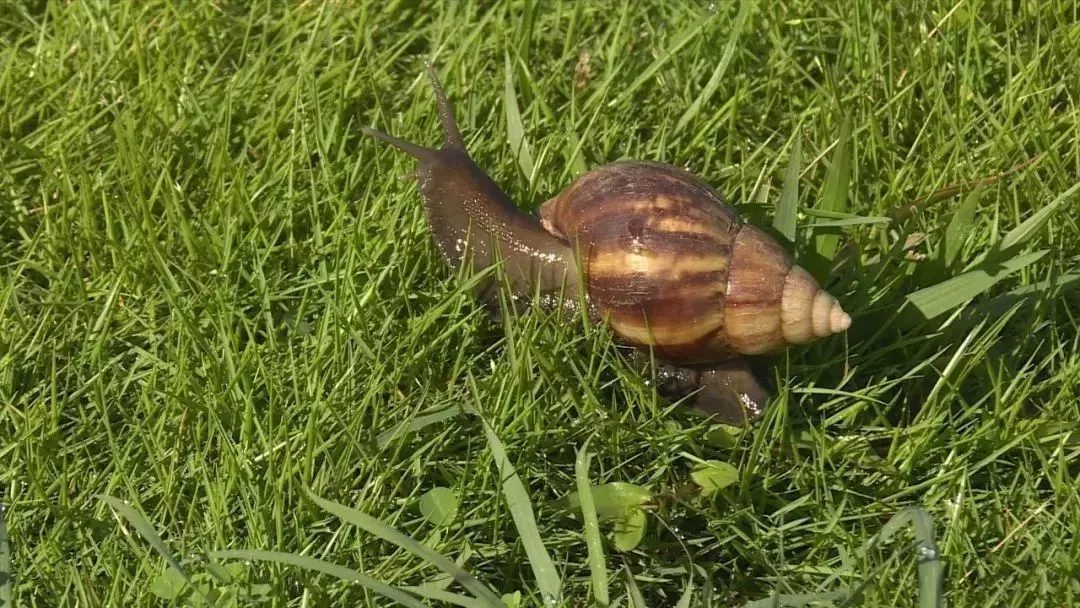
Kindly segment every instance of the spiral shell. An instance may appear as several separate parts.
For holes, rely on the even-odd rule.
[[[677,167],[651,162],[627,161],[607,165],[582,175],[558,195],[541,205],[541,220],[546,230],[575,247],[582,265],[590,305],[607,319],[616,335],[633,345],[652,347],[659,356],[672,361],[698,363],[722,361],[740,355],[766,354],[846,330],[851,321],[834,297],[823,290],[808,272],[795,264],[785,249],[762,231],[746,223],[711,187]]]

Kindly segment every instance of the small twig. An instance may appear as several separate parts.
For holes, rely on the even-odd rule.
[[[1035,164],[1046,155],[1043,153],[996,174],[966,182],[947,186],[927,196],[916,199],[909,205],[895,208],[886,214],[891,219],[895,222],[906,220],[918,212],[925,209],[938,202],[981,187],[992,185],[1007,176]]]
[[[1003,178],[1035,164],[1045,156],[1044,152],[999,173],[959,184],[955,184],[945,187],[926,196],[916,199],[908,205],[895,208],[884,214],[894,222],[901,222],[936,203],[980,187],[991,185],[999,181]],[[833,275],[846,264],[858,251],[856,240],[847,240],[837,252],[830,267],[830,271]]]
[[[681,502],[699,494],[702,489],[698,484],[691,482],[677,487],[668,492],[657,494],[649,501],[645,503],[645,507],[651,507],[656,508],[668,503]]]
[[[1038,507],[1026,518],[1022,521],[994,546],[989,551],[990,555],[1001,549],[1012,537],[1028,525],[1032,520],[1046,509],[1047,504],[1045,503]],[[967,579],[973,572],[975,568],[971,568],[963,575],[962,579]]]

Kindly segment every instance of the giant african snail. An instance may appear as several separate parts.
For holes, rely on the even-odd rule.
[[[423,147],[365,127],[363,131],[415,157],[424,213],[438,247],[449,264],[468,263],[477,272],[501,260],[505,280],[515,298],[538,296],[541,307],[573,306],[584,301],[592,318],[606,320],[618,341],[657,356],[660,385],[669,397],[693,395],[695,407],[734,424],[759,416],[770,393],[752,370],[745,357],[767,354],[846,330],[852,321],[838,303],[769,235],[747,223],[710,187],[684,170],[654,162],[620,161],[586,172],[541,206],[539,219],[523,211],[474,163],[466,150],[450,104],[432,65],[426,64],[442,125],[443,141],[439,149]],[[490,283],[480,291],[490,295]]]

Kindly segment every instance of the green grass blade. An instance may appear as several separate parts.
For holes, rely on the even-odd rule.
[[[1080,181],[1060,195],[1052,202],[1041,209],[1004,236],[998,247],[999,250],[1007,251],[1030,240],[1048,221],[1054,213],[1061,209],[1080,188]]]
[[[115,497],[104,495],[97,495],[98,498],[109,505],[119,514],[131,524],[135,529],[166,561],[188,584],[192,584],[190,576],[168,548],[157,533],[154,527],[141,513],[124,501]]]
[[[693,582],[693,570],[691,567],[688,579],[682,595],[680,597],[679,601],[676,603],[675,608],[690,608],[693,597],[693,592],[695,588]]]
[[[818,221],[807,224],[808,227],[820,228],[831,227],[839,227],[857,225],[880,224],[884,224],[892,222],[891,218],[880,216],[853,216],[842,219],[838,219]]]
[[[627,592],[628,593],[630,606],[637,608],[647,608],[648,604],[646,603],[642,594],[631,572],[628,567],[624,567],[624,572],[626,580]]]
[[[977,268],[927,288],[921,289],[906,296],[906,300],[927,320],[933,319],[967,302],[986,291],[1015,271],[1019,270],[1037,261],[1047,254],[1046,249],[1017,257],[1003,263],[988,263],[981,268]]]
[[[587,166],[581,151],[582,144],[581,140],[574,129],[571,121],[567,119],[567,125],[566,129],[567,137],[567,143],[564,148],[565,156],[570,171],[569,175],[579,175],[587,171]]]
[[[430,585],[420,585],[400,587],[404,590],[421,597],[467,608],[483,608],[487,605],[481,601],[474,598],[448,592]]]
[[[376,439],[377,446],[381,448],[386,446],[391,440],[402,434],[415,432],[429,426],[457,416],[462,413],[461,409],[455,406],[451,406],[432,413],[420,415],[411,420],[403,422],[379,434]]]
[[[852,129],[852,123],[850,118],[845,118],[842,124],[838,142],[834,154],[834,158],[829,170],[821,201],[817,208],[824,211],[839,212],[846,212],[850,181],[850,154],[849,145]],[[834,234],[821,234],[815,236],[815,251],[826,260],[831,260],[837,248],[839,241],[839,236]]]
[[[553,562],[544,545],[538,529],[533,510],[527,491],[506,454],[504,446],[485,420],[481,419],[490,449],[501,479],[503,492],[516,527],[520,535],[540,591],[546,603],[555,604],[561,601],[562,591],[562,583]]]
[[[867,548],[878,542],[883,542],[910,523],[912,525],[915,538],[918,564],[917,568],[919,581],[919,608],[941,608],[943,600],[943,567],[936,542],[933,521],[930,515],[923,509],[915,507],[907,507],[896,514],[883,527],[876,538],[872,538],[867,544]]]
[[[609,102],[608,107],[614,107],[622,103],[647,82],[684,47],[701,34],[712,21],[717,13],[713,13],[706,18],[697,21],[695,25],[686,31],[659,57],[652,61],[626,89],[616,98]]]
[[[430,548],[376,518],[341,504],[321,498],[308,490],[309,497],[321,507],[344,521],[357,526],[369,533],[406,550],[450,575],[460,584],[488,606],[494,608],[502,608],[502,602],[494,592],[454,562]]]
[[[795,243],[796,237],[798,204],[799,200],[799,178],[801,170],[801,150],[802,144],[800,131],[795,131],[794,140],[779,202],[776,209],[773,224],[774,228],[788,239],[790,243]]]
[[[525,136],[523,123],[517,101],[514,72],[509,54],[505,51],[504,84],[504,102],[505,114],[507,122],[508,140],[514,155],[524,175],[531,182],[534,175],[534,165],[529,144]]]
[[[11,608],[13,605],[13,585],[12,581],[13,575],[11,565],[11,549],[4,517],[6,512],[1,504],[0,506],[0,608]]]
[[[944,233],[940,259],[943,268],[948,268],[953,265],[974,225],[975,212],[985,191],[983,188],[977,188],[966,196],[953,215]]]
[[[832,603],[844,602],[850,598],[851,593],[847,591],[834,591],[830,592],[799,594],[779,594],[766,598],[745,603],[741,608],[795,608],[823,602]]]
[[[578,452],[575,462],[575,477],[584,526],[584,534],[587,545],[594,599],[600,606],[607,606],[609,602],[608,574],[605,559],[605,555],[589,478],[589,467],[591,456],[587,449],[590,441],[588,438]]]
[[[917,569],[919,581],[919,598],[921,608],[940,608],[943,604],[943,590],[944,566],[940,558],[935,538],[933,520],[927,512],[921,509],[912,509],[912,521],[915,532],[918,553],[917,558],[918,562]]]
[[[730,63],[738,44],[739,39],[749,16],[756,4],[755,0],[742,0],[739,11],[720,60],[703,90],[682,115],[677,122],[675,129],[676,134],[681,133],[688,122],[694,119],[703,107],[709,102],[719,85]]]
[[[356,583],[373,592],[410,608],[427,608],[421,601],[402,590],[376,580],[352,569],[313,557],[284,552],[257,550],[221,550],[207,553],[211,558],[223,560],[232,559],[279,563],[329,575],[343,581]]]

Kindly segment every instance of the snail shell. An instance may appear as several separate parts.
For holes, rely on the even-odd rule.
[[[581,263],[590,304],[608,318],[614,333],[634,346],[651,346],[659,357],[679,363],[719,362],[741,355],[764,355],[846,330],[852,321],[837,301],[770,236],[746,222],[709,186],[688,172],[665,164],[643,161],[615,162],[583,174],[558,195],[541,205],[541,223],[550,233],[570,243]]]
[[[541,307],[575,307],[583,300],[591,317],[605,316],[618,337],[633,347],[639,360],[650,347],[663,360],[657,375],[660,388],[673,399],[695,392],[694,407],[734,425],[759,417],[771,393],[745,356],[766,354],[846,330],[852,321],[835,300],[772,238],[745,222],[713,189],[686,171],[655,162],[631,161],[612,163],[586,173],[542,206],[540,219],[522,211],[470,157],[433,66],[426,64],[443,130],[441,147],[431,149],[364,126],[363,132],[414,157],[423,210],[435,241],[448,263],[482,271],[501,264],[514,301],[532,297]],[[499,302],[496,282],[489,277],[476,285],[476,295],[491,305]]]

